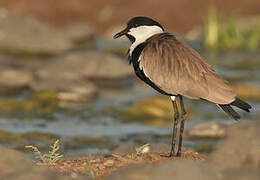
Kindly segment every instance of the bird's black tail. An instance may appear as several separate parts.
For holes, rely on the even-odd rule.
[[[231,105],[238,107],[248,112],[250,112],[250,110],[252,107],[247,103],[238,98],[236,98],[235,101],[232,102]]]
[[[247,103],[238,98],[236,98],[235,101],[231,102],[233,103],[227,104],[219,104],[220,107],[229,115],[236,120],[240,119],[240,115],[231,107],[232,106],[230,105],[235,106],[244,110],[248,112],[250,112],[250,110],[252,107]]]
[[[236,120],[240,119],[241,118],[239,114],[229,105],[231,104],[219,104],[220,107],[229,115]]]

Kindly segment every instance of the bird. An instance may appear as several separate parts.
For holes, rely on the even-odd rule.
[[[209,63],[195,50],[182,40],[178,38],[173,34],[166,32],[161,24],[151,18],[143,16],[138,16],[130,19],[127,24],[126,28],[114,35],[113,38],[116,39],[122,36],[126,36],[130,40],[131,44],[128,50],[128,56],[129,64],[132,64],[136,75],[143,81],[160,93],[164,95],[169,96],[172,102],[174,112],[173,121],[173,130],[171,141],[171,149],[169,155],[166,157],[180,157],[181,153],[182,143],[186,113],[183,100],[183,97],[196,100],[204,100],[215,104],[221,108],[226,113],[234,119],[237,120],[241,117],[232,107],[233,106],[237,107],[247,112],[250,112],[251,106],[246,102],[238,98],[228,81],[219,76]],[[176,149],[177,134],[179,125],[179,131],[178,148]],[[180,107],[177,106],[177,99],[179,101]]]

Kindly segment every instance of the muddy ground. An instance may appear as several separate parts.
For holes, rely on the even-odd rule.
[[[169,154],[169,152],[153,152],[141,154],[127,154],[121,155],[117,154],[113,154],[106,157],[87,157],[68,159],[63,159],[54,164],[46,165],[53,170],[64,173],[72,173],[70,172],[88,174],[97,178],[98,179],[103,179],[112,173],[120,168],[126,167],[132,165],[148,163],[161,163],[169,161],[173,161],[182,159],[197,160],[204,160],[207,156],[199,154],[197,152],[187,151],[182,154],[182,157],[167,157]]]

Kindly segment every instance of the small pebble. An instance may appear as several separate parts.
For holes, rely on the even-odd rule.
[[[97,167],[101,170],[104,170],[105,168],[105,166],[101,164],[102,165],[100,165]]]

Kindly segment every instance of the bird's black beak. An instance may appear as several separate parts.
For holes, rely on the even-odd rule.
[[[127,34],[128,30],[127,28],[118,33],[113,36],[114,39],[116,39],[122,36]]]

